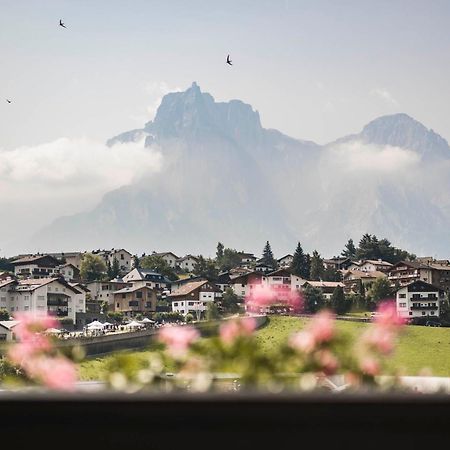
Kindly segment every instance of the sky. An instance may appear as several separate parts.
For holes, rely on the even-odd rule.
[[[190,1],[44,0],[38,1],[0,0],[0,53],[3,57],[0,78],[0,149],[12,149],[25,145],[38,145],[61,138],[88,138],[103,141],[122,131],[139,127],[153,117],[161,95],[171,90],[187,89],[194,80],[220,102],[236,98],[251,104],[260,113],[263,126],[277,129],[293,137],[326,143],[347,134],[357,132],[369,121],[380,115],[405,112],[450,139],[450,109],[448,81],[450,70],[448,21],[450,17],[450,1],[381,1]],[[229,52],[233,61],[232,68],[224,63]],[[57,26],[61,17],[68,29]]]
[[[346,135],[359,132],[365,124],[382,115],[405,112],[446,138],[450,138],[450,95],[448,81],[450,77],[450,2],[409,0],[345,1],[191,0],[39,0],[0,0],[0,209],[7,212],[0,222],[0,255],[9,237],[21,240],[24,235],[47,224],[57,217],[92,208],[108,191],[130,183],[144,171],[159,171],[162,155],[143,153],[143,143],[125,146],[127,158],[124,163],[120,151],[105,147],[106,140],[122,132],[141,127],[154,116],[162,96],[169,92],[186,89],[195,81],[218,101],[241,100],[258,109],[263,127],[277,129],[290,136],[324,144]],[[228,53],[233,61],[232,67],[225,63]],[[60,18],[67,25],[66,29],[59,26]]]

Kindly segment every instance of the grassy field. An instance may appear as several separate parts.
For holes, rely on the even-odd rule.
[[[390,359],[389,364],[392,368],[400,368],[405,375],[417,375],[424,368],[431,370],[432,374],[436,376],[450,376],[450,328],[438,328],[418,326],[406,326],[396,352]],[[308,319],[280,316],[272,316],[268,325],[257,332],[257,336],[264,348],[268,350],[278,343],[283,341],[292,333],[304,327]],[[104,372],[108,362],[109,357],[104,357],[87,360],[80,364],[80,376],[82,380],[99,380]],[[356,341],[360,333],[371,324],[353,322],[337,321],[338,328],[352,335]],[[151,351],[140,351],[130,353],[137,357],[137,364],[150,356]]]
[[[432,374],[436,376],[450,376],[450,328],[439,328],[419,326],[406,326],[400,338],[396,353],[390,358],[389,365],[402,370],[405,375],[416,375],[424,368],[431,370]],[[258,332],[258,338],[267,349],[279,342],[283,341],[292,333],[300,329],[306,324],[307,320],[302,318],[273,316],[270,320],[270,324]],[[338,328],[352,335],[356,339],[369,324],[355,322],[337,321]]]

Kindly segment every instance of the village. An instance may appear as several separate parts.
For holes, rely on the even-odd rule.
[[[436,326],[445,325],[450,287],[450,262],[429,257],[418,257],[393,263],[380,259],[359,259],[343,256],[322,259],[315,251],[311,257],[304,254],[299,243],[295,253],[275,259],[268,241],[260,259],[253,253],[226,249],[219,242],[215,260],[189,254],[181,257],[172,252],[155,252],[139,257],[122,248],[86,252],[46,253],[19,255],[9,259],[9,269],[0,272],[0,340],[12,340],[14,335],[15,316],[22,312],[48,313],[58,318],[64,331],[74,336],[90,335],[108,332],[122,332],[174,323],[183,323],[248,312],[248,306],[245,301],[256,287],[267,286],[275,293],[274,303],[256,311],[265,314],[312,314],[323,308],[330,308],[340,315],[352,314],[360,318],[371,318],[379,300],[395,299],[397,314],[409,323]],[[288,302],[293,292],[301,295],[303,303],[295,306]]]

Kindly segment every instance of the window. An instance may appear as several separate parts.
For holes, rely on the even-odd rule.
[[[406,303],[399,303],[399,307],[401,308],[405,308],[406,307]]]
[[[118,304],[117,302],[116,307],[119,308],[120,306],[119,302]]]
[[[404,294],[399,294],[399,298],[406,298],[406,294],[402,293]]]
[[[142,291],[138,291],[137,293],[136,291],[136,298],[141,298],[143,297],[143,293]]]

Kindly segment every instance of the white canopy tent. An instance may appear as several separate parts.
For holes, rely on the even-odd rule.
[[[92,330],[100,330],[104,328],[104,324],[103,324],[97,320],[90,323],[86,326],[87,329]]]
[[[138,322],[134,321],[133,321],[129,323],[128,322],[127,327],[132,328],[138,328],[142,327],[142,324]]]

